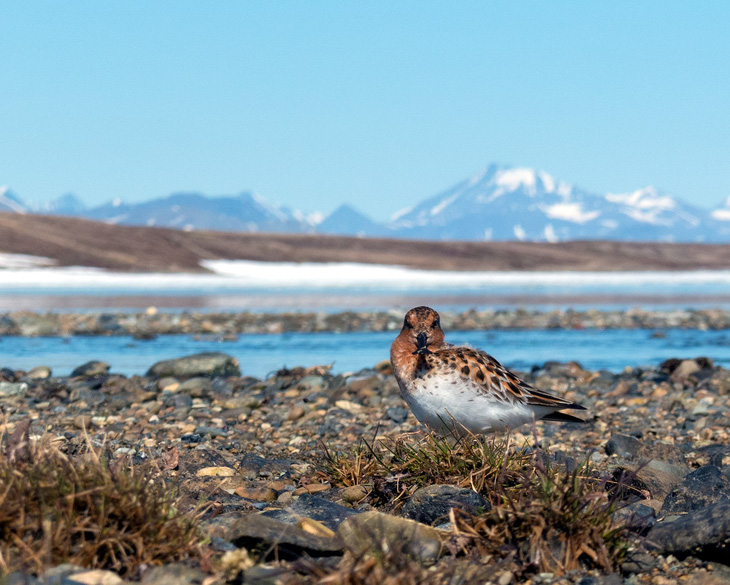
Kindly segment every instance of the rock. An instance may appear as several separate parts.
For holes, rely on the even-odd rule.
[[[252,453],[248,453],[243,456],[238,465],[238,469],[244,478],[249,479],[267,478],[274,479],[280,479],[288,477],[293,461],[286,459],[268,459]]]
[[[624,467],[619,467],[613,472],[613,476],[616,481],[620,480],[622,476],[629,479],[631,487],[646,493],[645,497],[662,501],[671,492],[674,487],[680,483],[689,472],[689,468],[673,465],[660,461],[651,460],[643,464],[637,469],[628,469]]]
[[[299,405],[294,405],[289,411],[286,418],[290,421],[294,421],[297,420],[306,414],[305,409]]]
[[[206,352],[179,358],[157,362],[147,371],[146,376],[158,378],[166,377],[185,378],[192,378],[197,376],[216,377],[240,376],[241,372],[237,360],[233,357],[220,352]]]
[[[206,575],[200,569],[187,566],[182,563],[175,563],[151,568],[151,569],[144,573],[141,583],[144,585],[199,585],[204,582]]]
[[[672,522],[658,524],[646,536],[647,543],[662,554],[670,553],[684,555],[690,554],[706,560],[727,561],[730,542],[730,501],[722,501],[691,512]]]
[[[47,569],[41,576],[41,582],[45,585],[67,585],[69,577],[75,574],[87,572],[87,569],[79,566],[67,563],[66,563]]]
[[[622,458],[631,459],[635,458],[638,452],[641,444],[637,438],[622,434],[612,435],[605,447],[606,454],[610,456],[615,455]]]
[[[90,361],[80,366],[79,366],[72,371],[71,377],[88,377],[103,376],[107,374],[110,368],[110,365],[101,361]]]
[[[391,407],[386,409],[386,414],[388,418],[398,424],[405,422],[407,418],[409,413],[408,409],[401,407]]]
[[[350,486],[344,489],[342,493],[342,499],[346,502],[352,504],[358,503],[365,498],[369,494],[368,489],[361,485],[356,485],[354,486]]]
[[[180,384],[178,388],[178,392],[190,395],[191,397],[200,398],[209,395],[213,391],[213,386],[209,378],[199,377],[195,377],[187,380]]]
[[[304,494],[295,499],[288,508],[276,511],[268,511],[263,514],[284,522],[296,524],[303,518],[308,518],[321,523],[334,532],[344,520],[362,512],[346,507],[314,495]]]
[[[678,381],[683,381],[702,369],[698,363],[694,360],[682,360],[671,374],[671,379]]]
[[[195,473],[199,477],[232,477],[236,475],[236,472],[233,468],[225,466],[213,466],[209,467],[205,467],[200,469]]]
[[[660,565],[659,560],[654,556],[641,549],[630,550],[626,555],[621,565],[621,572],[624,574],[649,574],[654,569]]]
[[[641,501],[637,501],[617,509],[612,515],[617,522],[626,526],[633,532],[642,535],[646,534],[656,523],[656,513],[654,509]]]
[[[278,558],[297,558],[303,554],[307,554],[311,556],[324,556],[341,553],[342,546],[338,538],[321,536],[312,534],[295,525],[282,522],[260,514],[250,514],[233,523],[230,530],[231,542],[239,547],[251,549],[263,543],[267,549],[271,547],[277,549]]]
[[[321,493],[327,491],[331,489],[331,485],[322,483],[316,483],[312,484],[307,484],[295,490],[294,495],[298,496],[306,494],[312,494]]]
[[[346,549],[357,557],[369,552],[379,557],[390,551],[400,552],[418,561],[425,563],[433,563],[439,558],[443,551],[441,535],[435,528],[407,519],[393,516],[373,510],[350,517],[339,526],[337,533]]]
[[[19,383],[11,382],[0,382],[0,397],[22,396],[27,393],[29,388],[27,383],[23,382]]]
[[[41,585],[41,582],[37,578],[30,574],[18,571],[15,571],[0,578],[0,585]]]
[[[52,368],[45,366],[37,366],[28,371],[25,377],[31,380],[41,380],[46,379],[50,377],[52,373]]]
[[[205,468],[220,467],[230,468],[225,458],[215,451],[208,449],[195,449],[190,451],[180,451],[179,456],[179,468],[182,472],[186,472],[190,474],[197,474],[198,471]]]
[[[448,521],[449,510],[453,508],[462,510],[468,514],[477,515],[480,511],[492,509],[490,504],[480,495],[470,489],[449,485],[430,485],[419,489],[413,494],[403,509],[403,516],[427,524],[432,525]]]
[[[718,502],[724,500],[730,500],[730,480],[724,476],[719,468],[714,465],[706,465],[691,472],[684,478],[683,482],[671,491],[665,499],[661,511],[665,514],[673,514],[690,512]]]
[[[277,495],[274,489],[258,482],[249,482],[236,488],[235,494],[241,497],[251,500],[265,502],[271,502],[277,499]]]
[[[675,445],[656,441],[652,442],[642,441],[636,456],[637,461],[645,461],[654,460],[668,463],[673,465],[677,465],[682,467],[686,467],[686,461],[684,453]]]

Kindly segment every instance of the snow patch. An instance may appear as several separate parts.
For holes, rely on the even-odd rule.
[[[46,266],[54,266],[57,262],[51,258],[22,254],[0,253],[0,269],[8,269],[12,270],[32,268],[38,268]],[[6,278],[4,274],[2,278]]]
[[[676,202],[671,196],[665,195],[660,195],[656,188],[651,185],[633,192],[620,194],[609,193],[604,197],[610,202],[624,204],[638,209],[647,210],[668,210],[676,207]]]
[[[568,200],[572,194],[572,185],[568,183],[564,182],[560,182],[556,190],[556,193],[563,198]]]
[[[441,201],[430,210],[430,215],[434,216],[438,214],[455,201],[458,197],[459,193],[457,192]]]
[[[597,210],[588,212],[582,209],[582,203],[558,203],[550,206],[542,207],[547,216],[554,219],[559,219],[576,223],[584,224],[600,216],[601,212]]]
[[[514,191],[522,187],[526,189],[530,195],[534,195],[536,186],[536,174],[534,170],[529,168],[515,168],[513,169],[504,169],[497,172],[494,180],[495,184],[507,191]]]
[[[559,239],[552,225],[553,224],[547,224],[544,229],[544,234],[546,241],[551,242],[549,243],[554,243],[559,241]]]
[[[276,263],[236,260],[205,260],[200,263],[213,274],[147,273],[116,273],[90,268],[32,268],[5,271],[0,282],[0,291],[64,289],[74,291],[121,289],[145,292],[162,289],[220,292],[280,287],[296,290],[307,289],[381,289],[388,286],[395,290],[410,290],[421,291],[441,286],[455,286],[469,288],[500,286],[517,286],[554,285],[570,287],[598,286],[675,285],[720,284],[730,286],[730,270],[619,272],[555,272],[487,271],[483,272],[435,271],[412,269],[398,266],[349,263]]]
[[[556,187],[555,179],[550,175],[544,171],[540,171],[539,176],[543,184],[544,189],[548,193],[553,193]]]
[[[391,216],[390,221],[394,222],[398,220],[402,217],[408,214],[414,210],[413,206],[411,206],[402,209],[396,212]]]

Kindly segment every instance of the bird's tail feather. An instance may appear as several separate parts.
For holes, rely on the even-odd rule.
[[[551,421],[568,422],[572,422],[585,423],[585,420],[576,416],[559,411],[557,411],[542,417],[542,420]]]

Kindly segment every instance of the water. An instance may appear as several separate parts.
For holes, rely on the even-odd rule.
[[[211,338],[198,340],[192,336],[162,336],[150,341],[135,341],[130,337],[0,338],[0,366],[26,370],[39,365],[51,366],[55,375],[68,375],[74,367],[95,358],[111,364],[113,372],[129,375],[142,374],[156,361],[207,351],[221,351],[237,357],[244,374],[262,377],[285,366],[333,364],[333,372],[357,371],[388,358],[389,347],[396,333],[359,332],[355,333],[289,333],[276,335],[258,334],[241,335],[237,341],[224,342]],[[509,367],[522,370],[549,360],[565,361],[574,360],[591,370],[603,369],[618,372],[628,365],[655,366],[670,357],[690,358],[705,355],[726,368],[730,367],[730,331],[707,331],[671,329],[661,331],[661,337],[646,330],[447,331],[447,340],[456,344],[464,343],[486,350]]]

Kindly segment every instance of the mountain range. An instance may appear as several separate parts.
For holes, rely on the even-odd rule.
[[[6,188],[0,188],[0,211],[75,216],[123,225],[142,225],[194,230],[208,230],[289,233],[311,233],[435,240],[516,240],[549,242],[592,239],[632,241],[703,242],[730,242],[730,196],[723,206],[710,210],[695,207],[669,194],[648,186],[629,193],[597,194],[556,179],[547,173],[532,169],[492,165],[483,171],[436,195],[427,198],[382,223],[374,221],[350,205],[343,204],[330,214],[306,213],[273,204],[251,192],[215,197],[194,193],[179,193],[141,203],[127,204],[119,200],[89,208],[74,194],[66,194],[53,201],[35,207],[25,204],[19,196]]]

